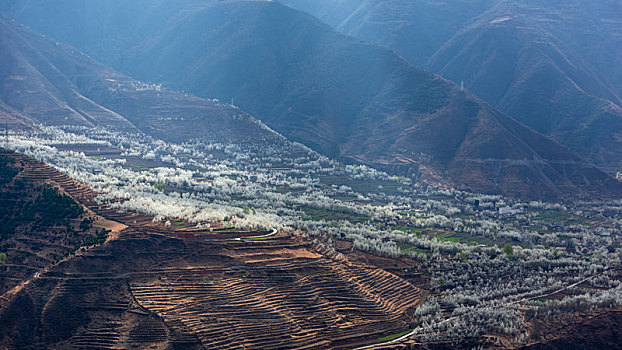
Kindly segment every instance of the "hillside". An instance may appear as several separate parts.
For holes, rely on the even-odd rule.
[[[85,189],[59,173],[50,172],[53,176],[42,175],[46,171],[51,172],[51,167],[39,163],[28,157],[0,149],[0,219],[2,223],[0,230],[0,252],[4,257],[0,264],[0,296],[29,279],[36,273],[42,271],[68,255],[73,254],[76,250],[104,241],[108,233],[117,226],[83,207],[67,194],[66,190],[81,191]]]
[[[345,34],[388,47],[415,65],[437,73],[465,87],[512,117],[563,144],[610,173],[614,173],[622,167],[622,144],[620,136],[622,129],[622,72],[620,42],[622,30],[619,19],[614,16],[622,11],[619,1],[538,1],[522,2],[507,0],[454,1],[450,3],[436,1],[362,0],[345,2],[330,0],[317,1],[295,0],[283,0],[282,2],[317,16]]]
[[[427,0],[414,2],[405,0],[352,0],[348,1],[334,0],[280,0],[279,2],[313,15],[334,28],[341,33],[384,46],[391,49],[417,67],[425,68],[430,57],[463,26],[472,18],[479,15],[491,6],[496,0],[456,0],[451,3]]]
[[[43,37],[9,20],[0,19],[0,56],[4,58],[0,62],[0,123],[7,123],[10,130],[30,128],[34,122],[50,125],[99,126],[146,132],[151,135],[171,140],[185,140],[196,137],[200,137],[215,141],[224,140],[240,140],[250,137],[277,137],[253,118],[239,109],[212,101],[165,90],[159,86],[136,81],[100,64],[76,50]]]
[[[310,16],[274,2],[204,2],[188,1],[172,4],[157,2],[88,4],[77,0],[57,4],[62,21],[47,16],[43,19],[36,1],[28,1],[5,5],[18,18],[58,40],[77,46],[121,71],[146,81],[162,83],[168,87],[234,102],[292,140],[301,142],[322,153],[348,162],[357,161],[397,173],[421,176],[430,181],[488,193],[500,193],[537,198],[557,198],[562,195],[595,192],[614,194],[619,190],[619,184],[565,148],[514,121],[455,85],[437,76],[414,68],[390,51],[343,36]],[[109,96],[101,85],[88,84],[87,93],[95,101],[106,101]],[[117,26],[105,19],[118,19],[119,12],[137,16],[135,21],[125,26]],[[114,38],[123,37],[128,30],[133,34],[120,41],[89,42],[85,36]],[[101,12],[104,23],[89,20],[88,13]],[[118,102],[113,110],[122,111],[125,105]],[[188,122],[188,128],[195,130],[193,122]],[[140,119],[127,118],[135,124]],[[151,121],[138,126],[146,128]]]
[[[10,122],[13,128],[34,121],[43,122],[51,125],[70,124],[84,126],[104,125],[131,128],[132,124],[116,113],[99,105],[80,93],[70,78],[51,62],[48,56],[27,43],[26,33],[17,26],[4,20],[0,20],[0,75],[0,110],[4,119]],[[84,60],[74,52],[73,55]]]
[[[593,163],[594,154],[579,154],[557,140],[566,132],[570,146],[587,145],[603,159],[618,160],[617,75],[617,38],[619,0],[602,0],[596,4],[557,0],[315,0],[229,0],[1,0],[0,5],[0,349],[141,349],[164,350],[236,349],[509,349],[618,348],[622,342],[622,170],[614,177]],[[519,100],[528,113],[548,111],[533,129],[471,92],[486,81],[494,85],[483,97],[525,89]],[[460,74],[479,68],[467,87],[417,67],[406,55],[449,61],[442,69]],[[507,90],[488,74],[509,71],[517,78]],[[578,28],[558,29],[571,22]]]
[[[417,331],[404,342],[442,348],[455,343],[514,348],[526,344],[556,340],[564,330],[619,305],[621,298],[620,250],[619,204],[615,201],[569,203],[565,205],[440,189],[387,175],[364,166],[343,166],[293,143],[230,144],[195,141],[173,144],[124,132],[46,127],[41,134],[11,135],[7,146],[28,153],[52,166],[36,163],[28,173],[42,181],[53,179],[65,193],[99,216],[126,226],[99,246],[81,250],[40,273],[27,264],[26,284],[0,297],[0,348],[101,348],[130,347],[281,348],[285,347],[346,348],[390,339],[409,330]],[[85,182],[89,187],[72,180],[60,170]],[[598,334],[615,336],[616,327]],[[497,208],[516,208],[510,216]]]
[[[281,233],[267,239],[253,240],[247,231],[188,235],[184,228],[172,229],[146,215],[112,210],[95,202],[92,189],[50,167],[21,154],[3,152],[0,157],[3,166],[0,175],[3,206],[2,219],[16,221],[15,232],[1,232],[0,247],[9,254],[0,268],[4,272],[0,281],[0,342],[1,348],[116,348],[120,347],[191,348],[217,348],[248,347],[252,348],[349,347],[367,342],[406,327],[421,294],[419,289],[396,275],[346,258],[306,239]],[[35,214],[16,217],[21,211],[5,203],[16,195]],[[53,193],[39,186],[46,183],[56,187]],[[54,201],[37,199],[30,205],[29,198],[40,198],[37,193]],[[59,202],[66,203],[55,210],[50,206]],[[116,231],[100,231],[103,225]],[[32,230],[32,220],[40,229]],[[92,223],[84,226],[81,219]]]

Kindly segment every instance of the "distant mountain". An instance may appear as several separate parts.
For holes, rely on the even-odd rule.
[[[184,140],[194,137],[206,137],[216,141],[247,138],[274,134],[246,113],[236,108],[191,96],[164,90],[159,86],[146,84],[124,76],[98,63],[76,50],[38,35],[16,23],[0,18],[0,124],[8,124],[9,128],[30,128],[34,122],[51,125],[108,126],[133,130],[139,129],[155,136],[170,140]]]
[[[278,0],[290,7],[310,13],[344,34],[355,37],[390,48],[417,67],[426,67],[429,58],[462,27],[474,17],[482,13],[498,0],[462,0],[444,1],[422,0],[415,1],[399,0]]]
[[[379,0],[280,0],[285,4],[309,12],[333,26],[342,33],[388,47],[416,66],[438,73],[465,87],[512,117],[564,144],[611,173],[622,168],[622,38],[621,1],[547,0],[518,1],[514,0],[441,1]]]
[[[619,193],[620,184],[565,148],[504,115],[454,84],[432,74],[416,69],[390,51],[343,36],[309,15],[273,2],[225,2],[189,0],[175,3],[156,1],[123,2],[111,1],[92,2],[75,0],[54,2],[20,1],[6,7],[17,17],[58,40],[78,46],[125,73],[145,81],[162,82],[165,86],[188,91],[201,96],[231,100],[291,139],[302,142],[322,153],[348,161],[356,161],[398,173],[419,173],[429,181],[449,184],[479,192],[500,193],[538,198],[557,198],[562,195],[595,192],[610,194]],[[110,85],[103,78],[95,83],[82,81],[93,101],[104,101],[109,107]],[[142,117],[128,120],[142,128],[148,128],[155,120]],[[131,16],[134,20],[125,26],[115,23],[121,16]],[[133,104],[122,104],[118,98],[114,110],[120,111]],[[188,121],[184,127],[193,129],[193,122]],[[98,71],[87,76],[102,76]]]

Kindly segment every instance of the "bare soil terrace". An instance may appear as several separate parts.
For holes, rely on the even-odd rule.
[[[212,240],[199,239],[186,224],[175,229],[153,221],[150,217],[133,213],[120,213],[96,204],[92,190],[52,168],[20,155],[12,154],[27,166],[28,178],[51,181],[85,207],[95,220],[94,226],[114,230],[103,244],[83,249],[63,260],[25,278],[21,288],[5,294],[0,300],[0,347],[6,347],[139,348],[347,348],[373,342],[380,337],[408,327],[410,318],[421,297],[420,289],[394,274],[328,250],[301,237],[281,232],[264,240],[243,239],[262,233],[249,231],[200,233],[200,237],[209,236]]]

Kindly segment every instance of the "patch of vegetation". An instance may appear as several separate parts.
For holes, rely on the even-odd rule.
[[[301,193],[305,191],[301,189],[292,189],[291,187],[287,186],[280,185],[275,187],[275,192],[280,193],[286,194],[289,193]]]
[[[538,212],[534,219],[535,220],[562,225],[582,224],[585,220],[580,217],[564,211],[558,210],[543,210]]]
[[[532,300],[544,303],[547,303],[552,301],[555,300],[550,298],[544,297],[536,297],[538,298],[533,298]]]
[[[415,232],[416,230],[417,229],[408,226],[402,225],[392,225],[390,226],[391,230],[396,230],[404,232]]]
[[[354,179],[345,175],[334,175],[332,176],[324,176],[320,177],[320,182],[324,184],[340,186],[345,185],[350,187],[353,191],[363,193],[375,193],[398,194],[397,188],[405,185],[403,183],[387,180],[366,180]]]
[[[108,235],[111,231],[102,228],[99,232],[96,233],[96,235],[87,237],[84,241],[83,246],[88,246],[101,244],[105,242],[108,236]]]
[[[85,231],[91,228],[92,226],[93,220],[89,218],[86,218],[81,221],[80,226],[79,225],[80,230]]]
[[[436,237],[439,241],[446,242],[450,242],[457,243],[461,241],[460,237],[458,237],[452,233],[445,233],[443,234],[437,235]]]
[[[42,186],[36,186],[21,179],[12,179],[21,171],[10,157],[0,156],[0,185],[3,189],[0,193],[0,240],[13,235],[18,226],[31,223],[38,226],[47,227],[63,224],[67,225],[69,220],[77,218],[83,214],[83,209],[70,197],[60,193],[54,188],[48,185]],[[84,223],[79,227],[83,228],[88,223]],[[12,181],[14,185],[6,187]]]
[[[2,220],[2,224],[0,226],[0,239],[2,239],[8,237],[14,233],[16,228],[17,228],[17,222],[15,221],[5,220],[6,216],[3,216]]]
[[[234,227],[230,227],[232,228],[217,229],[212,232],[208,232],[211,233],[236,233],[240,230]]]
[[[378,341],[389,341],[398,338],[407,334],[413,330],[407,330],[402,332],[390,335],[384,337],[378,338]]]
[[[513,256],[513,252],[514,252],[512,244],[509,242],[507,242],[504,247],[503,250],[506,255],[510,258],[514,257]]]
[[[276,237],[274,236],[265,236],[263,237],[253,237],[243,238],[243,240],[254,241],[268,240],[273,239]]]
[[[473,245],[474,244],[479,244],[488,245],[492,243],[492,240],[488,238],[479,236],[473,236],[468,234],[452,232],[448,232],[446,233],[442,233],[435,236],[439,241],[446,242],[461,243]]]
[[[71,197],[59,193],[56,189],[49,187],[45,187],[40,195],[35,199],[33,203],[27,206],[23,215],[25,220],[37,221],[38,224],[45,226],[51,226],[64,223],[69,219],[73,219],[78,217],[84,213],[83,208],[74,201]]]
[[[182,221],[176,221],[172,223],[171,226],[174,229],[179,229],[183,227],[184,226]]]
[[[399,245],[400,250],[404,253],[407,253],[412,252],[415,247],[412,245]]]
[[[19,172],[20,170],[13,166],[13,160],[5,156],[0,156],[0,186],[10,183],[13,179]]]
[[[336,195],[334,196],[330,196],[331,198],[346,202],[352,202],[357,201],[358,198],[353,196],[343,195]]]
[[[80,244],[78,244],[73,248],[68,251],[61,257],[56,260],[56,263],[62,259],[74,254],[81,248],[90,246],[99,245],[105,242],[108,236],[111,231],[103,228],[94,235],[89,236]]]

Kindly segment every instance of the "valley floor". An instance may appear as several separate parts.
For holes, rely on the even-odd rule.
[[[38,209],[47,185],[59,193],[50,197],[65,204],[66,209],[53,226],[42,225],[40,215],[16,210],[11,215],[21,222],[0,240],[0,252],[6,252],[0,298],[0,346],[11,348],[286,348],[470,348],[479,346],[496,348],[553,347],[578,341],[572,330],[593,327],[594,322],[615,325],[622,293],[620,254],[620,203],[613,201],[569,204],[534,202],[423,186],[412,179],[391,176],[363,166],[343,166],[298,145],[276,138],[267,143],[227,145],[197,141],[173,145],[138,134],[128,134],[100,129],[48,129],[39,135],[17,136],[8,147],[23,153],[2,152],[10,168],[0,184],[6,198],[22,197]],[[615,337],[615,332],[602,331],[597,337],[581,340],[599,344]]]

